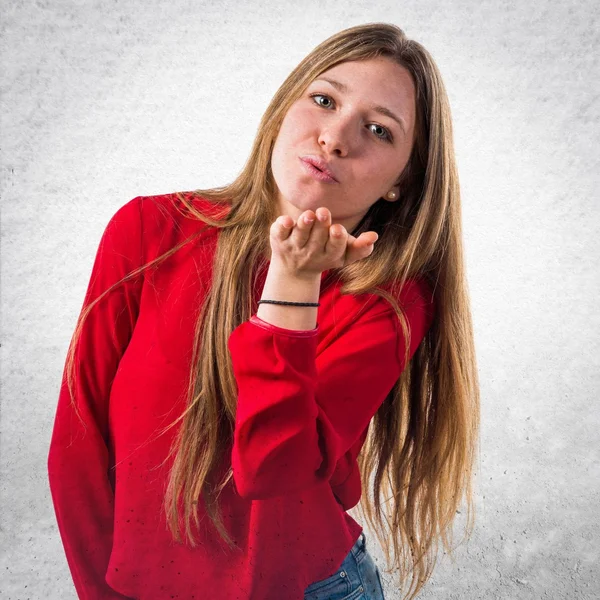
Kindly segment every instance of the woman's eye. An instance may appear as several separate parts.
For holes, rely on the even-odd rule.
[[[325,98],[330,102],[331,102],[331,98],[323,94],[317,93],[313,94],[312,93],[311,98],[313,98],[320,97]],[[324,106],[317,101],[316,102],[317,104],[321,106]]]
[[[370,126],[374,126],[382,130],[384,135],[382,136],[376,133],[375,136],[379,139],[392,143],[393,139],[390,133],[387,129],[382,126],[374,123],[368,125]],[[315,101],[316,104],[324,108],[329,108],[330,105],[331,107],[332,99],[325,94],[319,93],[315,93],[310,95],[311,98],[317,98],[319,97],[324,98],[330,103],[327,105],[325,105],[316,100]]]
[[[376,133],[376,137],[378,137],[383,140],[387,141],[392,142],[392,138],[390,133],[389,133],[387,129],[377,124],[374,123],[369,125],[371,126],[371,125],[378,128],[382,130],[384,135],[383,137],[377,134]]]

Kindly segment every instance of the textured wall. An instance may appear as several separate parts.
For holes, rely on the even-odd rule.
[[[476,485],[477,524],[474,536],[457,550],[454,565],[444,556],[420,597],[424,599],[588,599],[600,597],[598,574],[600,486],[597,395],[600,389],[599,346],[600,244],[598,100],[598,5],[590,0],[579,2],[376,2],[182,2],[6,1],[2,2],[1,253],[2,342],[1,347],[1,597],[14,600],[75,598],[48,491],[46,459],[62,368],[102,230],[117,208],[133,197],[222,184],[236,175],[245,161],[262,112],[284,77],[317,43],[345,27],[371,21],[393,21],[432,52],[444,76],[451,102],[463,197],[464,235],[482,389],[482,438]],[[400,598],[387,577],[387,597]],[[382,552],[371,543],[371,551],[382,566]]]

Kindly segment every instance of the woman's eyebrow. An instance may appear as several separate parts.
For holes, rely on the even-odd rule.
[[[381,106],[378,105],[374,106],[370,106],[373,110],[390,118],[397,122],[403,131],[404,135],[406,135],[406,129],[404,120],[397,116],[390,110],[388,108]],[[339,91],[342,93],[348,93],[349,89],[347,85],[336,80],[331,79],[326,77],[320,77],[314,80],[315,81],[323,80],[329,83]]]

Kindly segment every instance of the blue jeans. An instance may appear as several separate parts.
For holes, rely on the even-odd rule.
[[[325,579],[311,584],[305,589],[304,600],[385,600],[379,570],[366,547],[366,538],[363,531],[336,573]]]

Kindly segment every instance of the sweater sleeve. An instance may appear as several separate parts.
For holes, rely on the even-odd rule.
[[[63,374],[47,461],[50,489],[58,526],[73,581],[79,598],[89,600],[109,600],[126,598],[107,585],[105,577],[112,548],[114,493],[109,476],[109,451],[108,412],[110,389],[121,357],[126,349],[138,315],[142,276],[138,276],[116,288],[96,304],[85,319],[75,354],[75,401],[85,427],[80,421],[72,406],[66,379],[66,363]],[[104,230],[98,247],[82,309],[113,284],[141,264],[141,197],[128,202],[115,213]]]
[[[228,344],[238,391],[232,457],[233,478],[238,492],[244,498],[262,499],[307,489],[330,480],[338,463],[360,437],[404,370],[404,341],[395,311],[385,299],[374,295],[361,313],[358,300],[345,296],[338,301],[347,307],[340,334],[317,353],[317,335],[319,328],[301,332],[277,327],[254,316],[234,329],[229,338]],[[411,279],[404,287],[399,299],[407,317],[411,337],[409,355],[411,359],[433,321],[434,306],[429,284]]]

